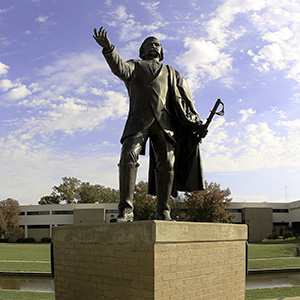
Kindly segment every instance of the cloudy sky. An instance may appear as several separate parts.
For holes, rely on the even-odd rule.
[[[112,42],[117,48],[123,59],[138,58],[138,48],[146,36],[153,35],[160,39],[165,51],[165,63],[173,66],[184,75],[192,92],[196,107],[202,119],[206,119],[217,98],[221,98],[225,105],[225,116],[215,118],[202,145],[202,153],[206,180],[220,183],[222,188],[230,188],[234,201],[287,201],[300,200],[300,8],[298,0],[185,0],[144,1],[98,0],[9,0],[0,3],[0,199],[13,198],[19,200],[20,204],[36,204],[42,196],[50,194],[52,186],[60,184],[63,176],[72,177],[95,184],[118,188],[118,163],[120,148],[119,142],[128,110],[127,92],[123,83],[111,73],[102,56],[100,48],[92,38],[94,27],[105,26]],[[147,168],[148,160],[147,156],[140,159],[139,180],[147,180]]]

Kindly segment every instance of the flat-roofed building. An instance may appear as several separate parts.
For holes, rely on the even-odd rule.
[[[52,228],[55,226],[63,226],[77,224],[90,224],[109,223],[111,219],[116,218],[118,213],[118,203],[94,203],[92,204],[63,204],[41,205],[21,205],[20,208],[21,212],[19,220],[19,224],[24,230],[24,238],[33,237],[36,241],[40,241],[43,238],[52,238]]]
[[[21,212],[19,221],[19,225],[24,228],[24,238],[32,237],[39,241],[43,238],[52,238],[52,228],[55,226],[60,226],[86,224],[108,223],[118,215],[118,203],[96,203],[92,204],[64,204],[42,205],[20,205]],[[260,241],[265,238],[275,230],[279,233],[280,228],[287,229],[291,228],[300,235],[300,201],[293,202],[280,203],[258,202],[231,202],[228,210],[235,215],[233,223],[248,225],[249,241]],[[180,221],[186,218],[187,209],[184,203],[175,209]]]

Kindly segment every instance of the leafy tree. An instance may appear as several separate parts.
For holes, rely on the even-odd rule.
[[[53,189],[53,196],[55,196],[59,197],[60,201],[65,201],[67,204],[72,203],[76,203],[80,198],[81,182],[79,179],[72,177],[62,177],[63,183],[58,186],[54,186]]]
[[[111,188],[107,188],[101,185],[92,185],[87,182],[82,182],[78,179],[73,177],[62,177],[63,182],[59,185],[52,188],[52,193],[47,196],[43,196],[38,203],[42,205],[49,204],[72,203],[93,203],[98,202],[102,203],[119,202],[119,192],[116,190]]]
[[[141,181],[136,185],[135,189],[133,201],[134,207],[134,212],[135,220],[149,220],[154,219],[156,208],[156,197],[151,195],[147,194],[148,188],[148,183],[143,181]]]
[[[97,202],[102,203],[107,203],[118,202],[119,200],[119,192],[116,190],[111,188],[107,188],[101,185],[92,185],[87,182],[85,182],[81,184],[81,188],[79,193],[80,197],[79,203],[93,203]]]
[[[48,196],[43,196],[38,203],[42,205],[49,204],[60,204],[61,202],[70,203],[76,203],[80,198],[80,194],[79,196],[80,190],[81,182],[79,179],[72,177],[64,177],[62,178],[63,182],[61,184],[52,188],[52,193]]]
[[[38,203],[41,205],[52,204],[59,204],[60,202],[60,198],[56,195],[52,195],[52,194],[48,196],[43,196]]]
[[[222,190],[219,184],[213,182],[209,183],[209,185],[206,181],[206,190],[202,191],[188,192],[185,193],[185,204],[187,207],[187,219],[191,221],[212,222],[219,222],[228,223],[232,222],[234,215],[229,213],[226,209],[230,204],[232,198],[230,198],[231,193],[229,188]]]
[[[20,212],[19,205],[18,201],[11,198],[6,199],[8,200],[4,200],[0,201],[0,237],[9,238],[14,235],[20,234],[23,232],[22,228],[19,228],[19,216]]]

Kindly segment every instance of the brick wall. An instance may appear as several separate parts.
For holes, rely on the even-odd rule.
[[[155,244],[155,299],[164,300],[198,299],[209,300],[226,300],[244,299],[245,295],[245,242],[214,242],[171,244]]]
[[[194,300],[198,299],[213,300],[243,300],[245,293],[245,249],[246,227],[242,225],[229,225],[221,224],[219,229],[213,225],[212,233],[231,232],[228,237],[222,234],[223,240],[218,237],[209,237],[199,233],[203,230],[182,222],[168,222],[151,221],[147,222],[135,222],[131,224],[110,224],[95,226],[75,226],[55,229],[53,238],[54,244],[55,284],[56,300],[96,300],[100,299],[113,300],[148,300],[152,299],[161,300]],[[196,226],[208,226],[202,222]],[[209,227],[202,231],[206,232]]]

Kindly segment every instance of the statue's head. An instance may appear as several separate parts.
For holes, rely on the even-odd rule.
[[[148,37],[143,41],[143,42],[139,50],[139,57],[144,60],[145,59],[157,57],[159,57],[159,59],[161,62],[164,58],[163,48],[158,39],[152,36]]]

